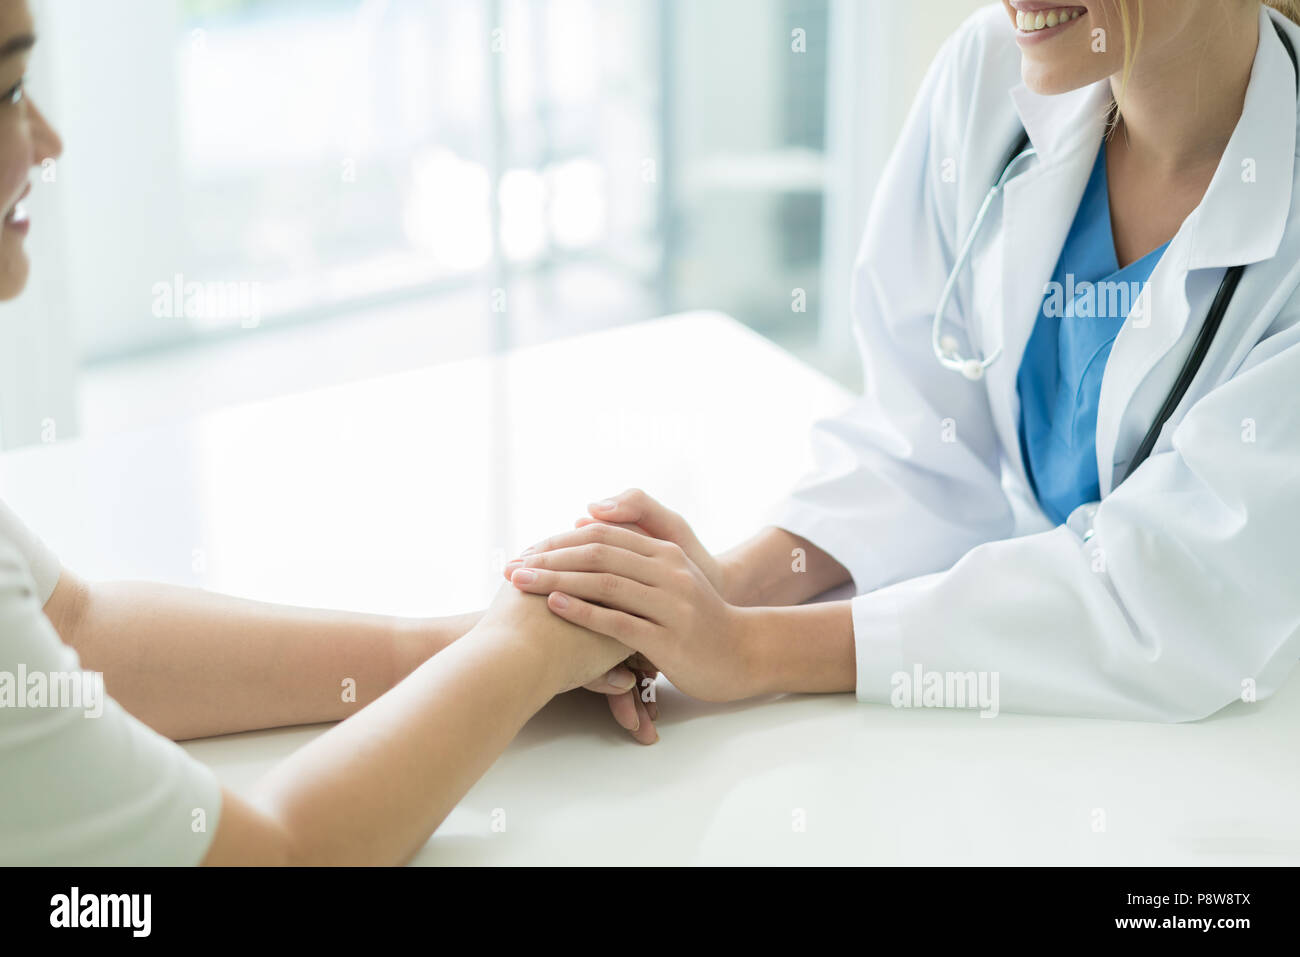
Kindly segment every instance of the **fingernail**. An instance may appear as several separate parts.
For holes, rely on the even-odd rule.
[[[557,609],[562,610],[567,608],[569,604],[568,600],[564,595],[557,593],[553,593],[551,597],[552,606]]]
[[[513,574],[512,579],[516,584],[533,584],[537,579],[537,575],[535,572],[521,568],[516,570]]]
[[[522,556],[533,554],[536,550],[536,546],[531,546],[525,549],[519,554]]]
[[[521,559],[516,559],[508,562],[506,568],[508,572],[512,571],[517,568],[522,567],[524,563]]]
[[[596,511],[610,511],[616,507],[616,503],[611,500],[603,500],[591,506],[592,509]]]
[[[614,669],[607,673],[606,682],[613,687],[617,688],[623,692],[629,691],[635,686],[636,682],[635,677],[625,672],[621,672],[621,677],[618,669]]]

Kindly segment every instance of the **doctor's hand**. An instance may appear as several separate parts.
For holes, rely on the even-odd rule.
[[[680,545],[613,525],[595,522],[556,536],[510,564],[511,582],[522,591],[546,596],[551,611],[570,622],[612,638],[656,663],[676,686],[689,695],[705,701],[730,701],[754,694],[744,635],[745,612],[724,601],[710,580]]]
[[[660,671],[641,653],[635,653],[607,673],[585,684],[585,689],[605,696],[611,713],[617,724],[629,733],[636,742],[645,745],[655,744],[659,738],[654,722],[658,720],[658,708],[654,696],[654,684]],[[504,576],[509,582],[513,569],[521,566],[521,559],[507,564]]]
[[[719,595],[727,596],[725,568],[702,544],[690,526],[682,516],[666,507],[640,489],[631,489],[611,498],[588,506],[589,516],[577,520],[576,527],[582,528],[597,522],[620,525],[651,537],[674,543],[700,570]]]

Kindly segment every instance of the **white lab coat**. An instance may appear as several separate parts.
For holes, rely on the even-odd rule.
[[[823,548],[852,572],[858,698],[889,703],[897,673],[997,673],[1001,711],[1172,721],[1199,719],[1242,697],[1263,699],[1280,685],[1300,655],[1300,229],[1295,207],[1297,102],[1293,66],[1267,17],[1278,20],[1300,51],[1300,28],[1268,9],[1261,13],[1259,47],[1241,119],[1202,203],[1183,224],[1150,278],[1146,320],[1130,316],[1115,342],[1102,382],[1096,440],[1102,498],[1053,528],[1034,500],[1023,465],[1016,377],[1025,347],[1096,157],[1110,94],[1107,82],[1052,98],[1033,94],[1021,82],[1019,53],[1001,4],[978,12],[945,45],[926,79],[875,197],[856,269],[852,300],[865,374],[865,394],[847,413],[815,427],[817,470],[779,509],[774,522]],[[956,253],[1022,125],[1038,150],[993,208],[945,326],[968,356],[1005,350],[982,381],[972,382],[939,366],[931,350],[931,319]],[[1124,470],[1172,386],[1228,266],[1249,265],[1201,371],[1146,462],[1117,489]]]

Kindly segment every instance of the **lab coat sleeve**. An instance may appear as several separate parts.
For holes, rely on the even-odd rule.
[[[1300,381],[1300,325],[1258,343],[1242,372],[1195,403],[1172,434],[1172,449],[1155,455],[1097,506],[1089,541],[1067,527],[976,547],[949,570],[886,587],[853,600],[859,700],[888,703],[903,673],[996,675],[1001,711],[1165,721],[1201,719],[1235,700],[1263,700],[1283,682],[1300,654],[1300,510],[1295,507],[1296,463],[1300,458],[1300,405],[1294,401],[1295,382]]]
[[[931,348],[931,325],[937,302],[969,223],[958,229],[958,209],[972,211],[989,187],[984,181],[988,160],[974,158],[963,131],[980,67],[979,37],[985,12],[950,37],[931,68],[875,194],[855,269],[851,306],[864,369],[864,394],[846,413],[815,425],[812,438],[816,469],[770,516],[771,523],[806,538],[849,569],[858,592],[947,568],[975,545],[1012,534],[1014,516],[1001,484],[1000,453],[984,382],[972,382],[938,365]],[[954,297],[944,332],[958,336],[968,356],[972,347],[963,332],[970,288],[968,275]]]

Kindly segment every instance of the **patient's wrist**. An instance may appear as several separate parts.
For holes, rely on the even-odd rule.
[[[402,680],[445,646],[446,642],[437,625],[438,619],[396,619],[392,628],[391,641],[393,666],[392,685]]]
[[[747,584],[746,570],[739,556],[734,551],[715,556],[720,580],[718,590],[720,595],[728,604],[738,607],[745,607],[755,603],[751,588]]]
[[[483,617],[486,612],[476,611],[471,613],[432,619],[429,623],[429,639],[434,653],[444,649],[473,629]]]
[[[482,611],[469,614],[436,618],[410,619],[395,619],[392,636],[394,668],[394,683],[407,676],[425,661],[445,649],[472,629],[482,617]]]

